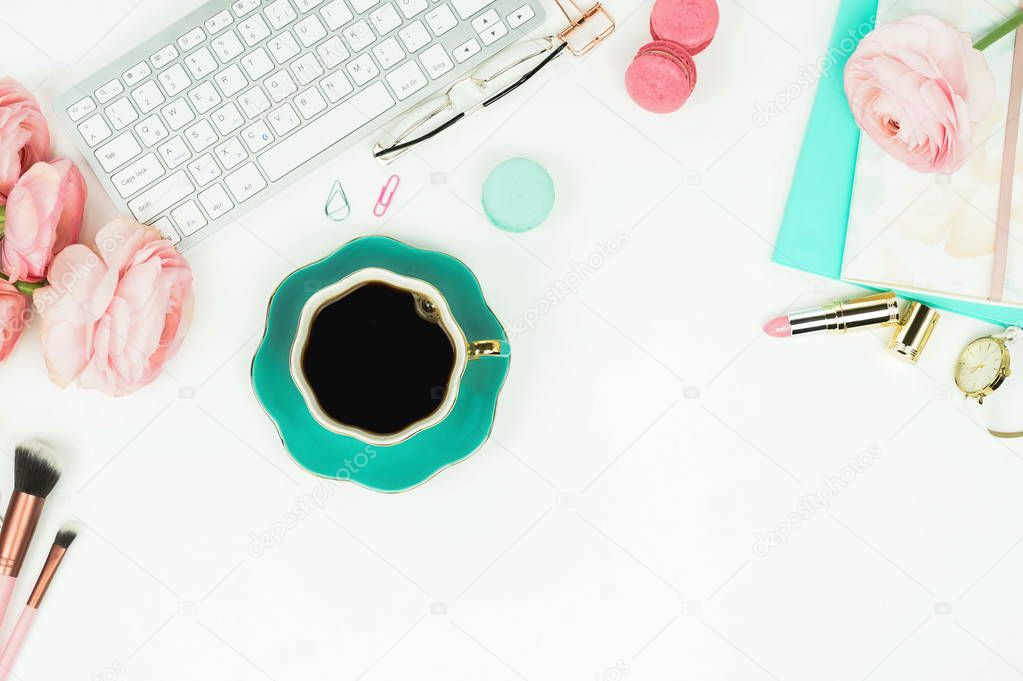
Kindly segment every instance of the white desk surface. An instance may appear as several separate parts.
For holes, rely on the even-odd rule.
[[[70,517],[84,529],[54,585],[16,671],[18,679],[489,679],[876,679],[1013,679],[1023,674],[1023,444],[991,440],[967,414],[950,375],[958,349],[988,326],[946,315],[918,368],[887,354],[884,333],[788,340],[766,338],[759,326],[785,308],[813,305],[855,290],[771,264],[770,253],[812,97],[808,74],[829,36],[837,1],[721,0],[722,26],[714,44],[698,58],[699,88],[682,112],[657,118],[634,107],[622,86],[623,69],[647,35],[649,1],[609,0],[620,21],[617,35],[583,62],[564,59],[523,92],[392,167],[403,177],[395,204],[384,221],[369,215],[377,191],[388,175],[358,146],[279,198],[186,253],[196,272],[197,311],[191,335],[160,381],[125,400],[54,387],[45,379],[36,326],[1,368],[0,446],[8,453],[21,438],[44,435],[66,451],[68,462],[24,571],[15,602],[27,595],[51,532]],[[473,457],[407,494],[383,495],[349,485],[331,488],[325,504],[290,522],[324,485],[293,465],[251,392],[248,373],[270,293],[282,277],[354,237],[375,232],[448,252],[475,270],[491,305],[513,334],[514,360],[491,440]],[[6,2],[0,20],[0,67],[38,93],[46,109],[61,90],[200,3],[147,0]],[[550,220],[531,234],[511,237],[490,226],[478,211],[482,179],[499,160],[520,155],[539,160],[555,178],[559,199]],[[342,224],[322,218],[322,202],[334,177],[342,179],[357,212]],[[91,189],[86,224],[92,232],[112,216],[112,206],[84,165]],[[789,96],[788,113],[754,124],[756,105]],[[765,552],[756,538],[789,521],[788,542]],[[279,544],[252,556],[253,537],[286,525]],[[55,129],[57,152],[80,160],[65,132]],[[849,475],[847,460],[873,450],[871,465]],[[819,509],[804,499],[830,485],[833,497]]]

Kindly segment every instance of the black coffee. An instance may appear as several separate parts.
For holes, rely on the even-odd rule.
[[[302,361],[302,369],[324,412],[336,421],[380,435],[398,432],[433,413],[444,398],[454,365],[455,355],[451,340],[442,327],[427,317],[436,317],[436,311],[429,302],[418,302],[411,292],[375,282],[366,284],[321,307],[313,319]]]

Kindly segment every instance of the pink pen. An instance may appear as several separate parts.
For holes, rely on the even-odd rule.
[[[0,653],[0,681],[7,679],[26,638],[48,588],[68,548],[75,538],[77,533],[73,530],[65,528],[58,532],[40,574],[24,608],[21,613],[11,634]]]

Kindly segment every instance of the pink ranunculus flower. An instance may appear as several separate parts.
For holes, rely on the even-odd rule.
[[[189,327],[193,308],[192,272],[186,260],[154,229],[122,217],[108,224],[97,233],[95,251],[82,244],[70,245],[56,256],[49,274],[49,285],[34,292],[34,304],[42,319],[42,345],[51,380],[64,388],[77,378],[80,387],[96,389],[113,396],[128,395],[154,380],[182,343]]]
[[[36,99],[16,81],[10,78],[1,78],[0,83],[0,205],[4,204],[19,177],[36,162],[48,159],[50,152],[50,136],[47,124]]]
[[[0,361],[6,359],[18,341],[27,323],[29,314],[29,298],[20,292],[10,283],[0,280]]]
[[[846,95],[856,122],[884,151],[919,172],[951,173],[960,168],[972,150],[972,126],[988,113],[994,101],[994,79],[982,53],[972,47],[970,36],[931,16],[911,16],[900,21],[882,26],[864,38],[848,61],[844,74]]]
[[[0,265],[11,281],[39,282],[45,278],[53,257],[67,246],[78,241],[81,229],[87,192],[83,176],[71,161],[60,159],[50,163],[40,162],[32,166],[18,181],[8,199],[4,237],[0,245]]]

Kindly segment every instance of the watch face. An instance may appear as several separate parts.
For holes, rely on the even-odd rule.
[[[956,369],[956,382],[960,389],[967,393],[978,393],[992,386],[998,377],[1002,364],[1002,346],[992,338],[981,338],[970,343],[961,354]]]

